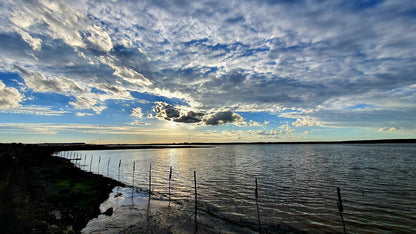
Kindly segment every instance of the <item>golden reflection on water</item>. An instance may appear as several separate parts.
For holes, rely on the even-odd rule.
[[[228,145],[211,148],[183,148],[132,150],[99,151],[79,152],[83,154],[94,155],[92,162],[92,171],[97,173],[99,156],[102,162],[106,162],[111,157],[109,172],[110,178],[117,178],[118,160],[122,159],[121,180],[129,185],[132,178],[132,164],[136,161],[135,183],[140,187],[147,189],[150,163],[152,166],[152,187],[154,192],[161,194],[161,198],[167,199],[169,167],[173,168],[172,181],[172,199],[186,205],[193,205],[193,170],[197,172],[198,192],[200,200],[200,206],[225,215],[231,219],[255,220],[254,179],[258,178],[260,212],[263,221],[273,225],[285,223],[301,229],[319,232],[340,232],[336,201],[336,186],[341,188],[346,209],[345,214],[347,229],[357,232],[364,232],[372,228],[388,232],[396,230],[407,232],[416,228],[412,221],[416,214],[416,210],[408,207],[416,207],[416,183],[414,179],[416,175],[416,147],[408,146],[400,146],[390,147],[374,145],[361,146],[357,145]],[[101,162],[99,172],[107,174],[107,164]],[[87,155],[84,169],[89,167],[90,160]]]

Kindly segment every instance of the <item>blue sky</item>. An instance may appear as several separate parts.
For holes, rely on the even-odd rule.
[[[14,1],[2,0],[0,7],[0,142],[166,143],[191,141],[199,142],[354,140],[365,139],[416,138],[416,1],[350,1],[126,1]]]

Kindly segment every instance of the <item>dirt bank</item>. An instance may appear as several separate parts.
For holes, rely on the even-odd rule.
[[[0,230],[4,233],[32,233],[79,232],[87,223],[91,219],[98,216],[100,212],[99,205],[106,200],[113,187],[123,185],[118,182],[102,176],[88,173],[74,167],[65,159],[50,156],[54,152],[65,148],[15,144],[0,144]]]

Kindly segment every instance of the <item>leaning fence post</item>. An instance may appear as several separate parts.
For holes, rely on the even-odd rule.
[[[172,167],[170,167],[169,178],[169,205],[170,207],[171,197],[171,183],[172,171]]]
[[[194,171],[194,180],[195,196],[195,225],[197,225],[197,211],[198,207],[197,203],[198,205],[197,195],[196,176],[196,171]]]
[[[257,213],[258,225],[259,233],[261,233],[261,225],[259,212],[258,199],[258,189],[257,178],[255,178],[255,195],[256,203]]]
[[[341,196],[340,189],[338,186],[337,189],[338,201],[337,203],[340,216],[342,221],[344,233],[346,234],[346,229],[345,224],[342,213],[343,212],[343,208]]]
[[[133,161],[133,169],[132,182],[133,184],[132,193],[133,195],[134,189],[134,181],[135,167],[135,161]]]
[[[109,170],[110,158],[108,159],[107,170],[107,178],[109,175]]]
[[[150,163],[149,179],[149,198],[150,200],[151,192],[151,176],[152,168]]]

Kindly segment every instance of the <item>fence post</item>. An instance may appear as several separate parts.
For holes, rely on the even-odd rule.
[[[171,197],[171,183],[172,171],[172,167],[170,167],[169,178],[169,205],[170,207]]]
[[[194,180],[195,196],[195,224],[197,227],[197,214],[198,206],[197,191],[196,175],[196,171],[194,171]]]
[[[258,199],[258,189],[257,178],[255,178],[255,195],[256,203],[257,213],[258,225],[259,233],[261,233],[261,225],[259,212]]]
[[[98,167],[98,173],[96,174],[99,174],[100,168],[100,164],[101,156],[99,156]]]
[[[151,196],[151,176],[152,168],[150,163],[149,179],[149,200]]]
[[[91,172],[91,168],[93,159],[93,155],[91,155],[91,158],[89,171]]]
[[[133,196],[134,188],[134,181],[135,167],[135,161],[133,161],[133,170],[132,181],[133,185],[132,190],[132,194]]]
[[[118,169],[118,181],[120,181],[120,170],[121,164],[121,160],[120,158]]]
[[[109,166],[110,162],[110,158],[109,156],[107,167],[107,178],[109,175]]]

